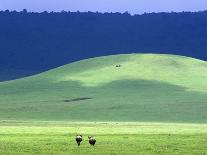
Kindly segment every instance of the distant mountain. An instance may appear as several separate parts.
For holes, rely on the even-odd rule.
[[[48,12],[38,13],[29,13],[25,10],[21,12],[0,12],[0,81],[5,80],[18,78],[42,72],[74,61],[92,57],[135,52],[148,53],[165,53],[182,55],[207,60],[207,11],[193,13],[189,12],[177,13],[155,13],[131,16],[127,13],[122,14],[118,13],[104,13],[106,14],[88,12],[86,13],[75,12],[47,13]]]

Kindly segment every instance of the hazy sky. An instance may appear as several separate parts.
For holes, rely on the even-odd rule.
[[[25,8],[26,9],[30,11],[40,12],[41,11],[59,11],[63,10],[70,11],[89,11],[110,12],[123,12],[127,11],[133,14],[140,14],[146,12],[165,12],[174,11],[178,12],[183,11],[200,11],[207,10],[207,0],[0,0],[0,10],[6,10],[6,9],[19,11]]]

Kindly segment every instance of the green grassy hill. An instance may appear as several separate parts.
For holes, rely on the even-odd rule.
[[[147,54],[131,54],[127,55],[119,55],[95,58],[81,61],[70,64],[38,75],[17,80],[0,83],[0,120],[11,120],[66,121],[121,121],[160,122],[173,122],[196,123],[207,123],[207,62],[191,58],[171,55]]]

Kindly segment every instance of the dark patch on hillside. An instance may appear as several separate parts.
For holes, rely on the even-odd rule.
[[[93,99],[89,97],[84,97],[82,98],[68,99],[64,100],[64,102],[73,102],[77,101],[88,100]]]
[[[163,82],[147,80],[134,80],[127,79],[123,80],[115,81],[94,87],[85,87],[78,82],[71,81],[64,84],[64,93],[59,96],[54,90],[59,91],[60,86],[49,85],[46,92],[44,88],[38,91],[40,95],[37,97],[28,97],[29,94],[25,93],[27,91],[33,96],[33,92],[30,92],[31,88],[27,87],[22,92],[10,93],[9,92],[0,94],[0,112],[2,120],[24,120],[55,121],[72,121],[76,120],[80,121],[115,122],[151,122],[184,123],[207,123],[207,93],[194,91],[190,91],[184,87],[179,86]],[[1,86],[0,88],[3,92],[7,90],[12,90],[13,85]],[[69,94],[72,94],[81,97],[70,98]],[[50,96],[54,96],[55,93],[57,96],[54,101]],[[15,85],[18,90],[22,87]],[[33,87],[37,87],[36,86],[33,82]],[[40,103],[46,101],[49,103]],[[92,104],[88,103],[92,100]]]

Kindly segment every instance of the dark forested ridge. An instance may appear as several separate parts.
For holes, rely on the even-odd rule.
[[[155,13],[131,16],[127,13],[122,14],[118,13],[91,13],[93,12],[82,13],[78,12],[74,13],[70,12],[52,13],[42,12],[44,13],[29,13],[25,10],[21,12],[13,12],[5,11],[0,12],[0,80],[5,80],[17,78],[37,73],[59,66],[78,60],[98,56],[116,54],[137,52],[146,53],[168,53],[188,56],[197,58],[207,60],[207,11],[193,13],[189,12],[177,13]]]

